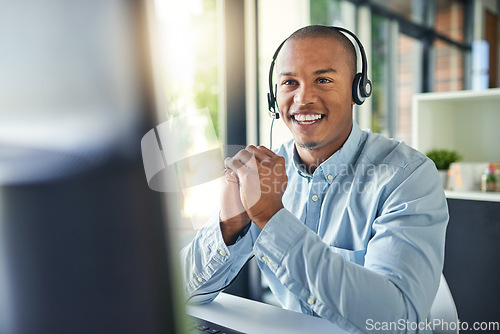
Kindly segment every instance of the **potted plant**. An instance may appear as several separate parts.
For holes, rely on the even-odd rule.
[[[446,187],[447,179],[447,173],[450,166],[453,163],[461,160],[462,156],[457,152],[453,150],[441,149],[434,149],[427,152],[426,154],[435,164],[441,177],[442,184],[444,189]]]

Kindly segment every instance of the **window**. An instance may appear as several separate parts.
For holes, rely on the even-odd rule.
[[[193,156],[220,146],[218,139],[219,135],[218,94],[219,89],[218,66],[218,26],[216,0],[188,0],[184,1],[170,0],[163,1],[157,0],[154,5],[157,18],[159,51],[162,70],[160,77],[164,91],[160,95],[166,110],[166,115],[159,115],[160,122],[169,121],[176,127],[180,128],[178,140],[184,151],[185,157]],[[199,182],[194,186],[182,187],[182,192],[178,194],[181,207],[182,224],[180,236],[184,238],[182,231],[185,231],[185,240],[181,240],[180,244],[186,243],[192,238],[193,230],[201,227],[209,218],[217,204],[219,189],[219,179],[208,182]],[[209,166],[221,166],[221,162],[205,161],[203,166],[188,162],[187,168],[177,168],[179,181],[196,179],[198,173],[206,173]]]
[[[391,52],[393,40],[391,33],[393,29],[390,20],[379,15],[373,14],[371,22],[372,39],[371,48],[371,79],[373,84],[372,101],[372,110],[371,131],[379,133],[388,136],[395,131],[393,121],[395,117],[390,117],[389,111],[391,110],[391,101],[390,96],[386,92],[393,90],[394,80],[394,69],[391,65],[394,61],[394,52]]]
[[[438,0],[436,4],[436,10],[434,28],[436,32],[445,36],[457,42],[461,43],[465,42],[464,27],[465,22],[464,19],[464,13],[465,7],[464,2],[455,0],[452,1],[448,0]]]
[[[402,33],[398,33],[397,38],[397,71],[395,92],[396,100],[396,110],[392,112],[396,121],[396,132],[390,135],[395,137],[396,139],[404,141],[409,144],[411,140],[411,106],[413,94],[420,91],[419,83],[423,75],[417,70],[421,68],[420,59],[420,52],[422,45],[420,41]]]
[[[452,91],[464,89],[464,67],[461,65],[464,63],[463,54],[460,49],[453,45],[448,44],[437,39],[434,43],[434,61],[435,67],[433,81],[433,91],[439,92],[442,91]]]
[[[372,42],[364,46],[371,62],[369,73],[374,89],[371,99],[371,122],[363,126],[370,126],[373,131],[402,140],[411,145],[411,95],[420,92],[461,90],[468,87],[466,67],[471,53],[470,40],[466,37],[472,35],[472,26],[465,23],[471,21],[471,2],[458,0],[415,1],[399,0],[367,0],[363,1],[345,0],[311,0],[311,23],[316,23],[334,25],[344,17],[347,2],[355,6],[355,15],[358,29],[352,29],[361,38]],[[363,35],[366,20],[359,17],[362,10],[369,12],[371,37]]]

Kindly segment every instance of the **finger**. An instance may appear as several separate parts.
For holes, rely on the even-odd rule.
[[[262,145],[261,145],[257,148],[262,152],[263,152],[268,155],[268,156],[273,158],[274,157],[278,156],[277,154],[268,148]]]
[[[243,149],[242,149],[233,156],[232,159],[236,159],[240,161],[244,165],[248,163],[248,161],[252,160],[254,157],[254,155],[252,151],[251,150]]]
[[[230,170],[236,174],[237,178],[240,178],[242,172],[243,173],[247,172],[250,168],[250,163],[246,163],[235,157],[231,158],[227,161],[227,166]]]
[[[225,181],[239,184],[239,180],[237,174],[233,171],[230,169],[226,167],[223,172],[222,174],[224,178]]]
[[[269,155],[267,151],[260,149],[262,148],[266,148],[263,146],[256,147],[252,145],[247,146],[247,150],[251,151],[259,162],[269,158],[275,156],[274,152],[270,151],[274,155]]]
[[[253,152],[251,150],[243,149],[239,151],[233,157],[229,157],[225,158],[224,163],[226,168],[230,166],[228,165],[231,161],[235,159],[241,162],[241,164],[246,165],[248,161],[250,161],[254,156]]]
[[[224,160],[224,165],[226,169],[230,168],[228,166],[229,160],[230,162],[231,157],[226,157]]]
[[[232,158],[227,158],[225,162],[227,168],[234,172],[236,172],[237,169],[242,167],[243,165],[243,164],[240,160],[236,159],[234,157]]]

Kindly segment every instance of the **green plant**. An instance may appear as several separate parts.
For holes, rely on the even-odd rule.
[[[434,149],[425,153],[435,164],[438,170],[448,170],[451,163],[461,160],[462,156],[457,152],[452,150],[442,149]]]

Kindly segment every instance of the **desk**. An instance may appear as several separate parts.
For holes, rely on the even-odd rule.
[[[303,334],[310,333],[322,333],[343,334],[348,333],[327,320],[287,310],[271,305],[247,299],[224,293],[220,293],[215,300],[210,303],[199,305],[187,305],[187,313],[202,319],[217,323],[223,326],[247,333],[265,334],[270,333],[274,334],[297,333]]]

